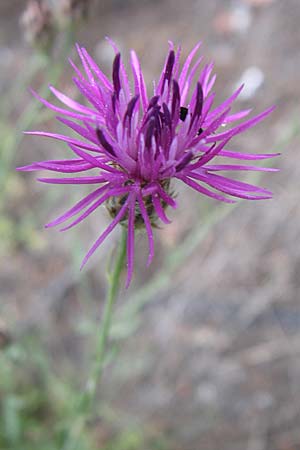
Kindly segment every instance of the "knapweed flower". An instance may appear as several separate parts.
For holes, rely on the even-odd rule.
[[[227,147],[231,138],[255,125],[266,117],[274,108],[270,108],[253,118],[240,122],[249,114],[250,109],[231,114],[232,104],[241,91],[241,87],[219,106],[213,107],[215,95],[212,91],[216,76],[212,75],[213,64],[206,65],[199,71],[202,57],[198,54],[200,43],[196,45],[180,69],[180,47],[176,52],[171,42],[163,69],[152,94],[148,93],[139,61],[135,52],[131,51],[130,61],[132,73],[132,84],[130,82],[119,52],[112,42],[116,55],[113,62],[111,81],[102,71],[84,48],[76,46],[84,70],[84,74],[70,61],[75,71],[74,82],[78,90],[88,102],[88,106],[72,99],[50,85],[51,91],[67,108],[54,105],[34,94],[42,103],[60,115],[56,118],[78,134],[80,138],[46,132],[34,131],[28,134],[50,137],[65,142],[76,157],[71,159],[39,161],[19,169],[28,171],[45,169],[54,172],[70,174],[88,172],[93,169],[98,170],[83,176],[75,176],[59,178],[39,178],[43,183],[60,184],[90,184],[95,188],[65,213],[45,226],[52,227],[71,220],[62,230],[66,230],[80,223],[101,205],[105,204],[111,216],[112,220],[88,252],[83,261],[82,267],[105,239],[119,223],[127,229],[127,286],[132,278],[134,262],[134,237],[136,228],[145,227],[149,243],[149,264],[154,254],[153,228],[159,220],[167,224],[169,220],[166,214],[167,207],[177,208],[171,185],[172,179],[177,179],[205,196],[224,202],[231,203],[237,198],[256,200],[271,198],[272,193],[268,190],[218,174],[223,171],[271,171],[276,169],[225,162],[231,159],[250,161],[271,158],[276,154],[253,154],[237,152]],[[217,155],[224,161],[212,162]]]

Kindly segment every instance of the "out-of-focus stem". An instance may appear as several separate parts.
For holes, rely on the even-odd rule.
[[[124,267],[126,254],[126,238],[127,234],[126,229],[123,229],[116,260],[112,271],[108,276],[109,286],[103,314],[103,318],[99,330],[94,367],[88,380],[85,391],[80,399],[77,409],[77,417],[67,437],[63,450],[74,450],[78,448],[79,442],[79,438],[89,415],[92,409],[93,402],[95,398],[97,387],[101,380],[106,360],[106,352],[112,321],[113,309],[117,296],[119,288],[121,274]]]
[[[89,398],[90,403],[94,398],[97,386],[101,378],[105,361],[105,353],[112,320],[113,306],[116,300],[119,288],[120,276],[124,267],[126,254],[126,239],[127,233],[125,227],[122,232],[118,253],[113,271],[108,275],[109,281],[109,287],[105,304],[102,323],[99,333],[94,369],[88,382],[87,387],[87,395]]]

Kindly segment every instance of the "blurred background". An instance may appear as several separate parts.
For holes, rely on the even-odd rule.
[[[92,362],[95,349],[95,333],[99,324],[105,294],[107,259],[118,237],[118,231],[100,248],[83,272],[79,272],[80,260],[108,221],[105,209],[99,210],[83,224],[64,235],[42,226],[82,196],[82,187],[63,187],[38,184],[34,173],[17,173],[14,167],[38,160],[68,157],[68,148],[62,144],[22,135],[22,130],[35,129],[62,132],[61,125],[28,92],[29,85],[50,99],[47,85],[51,82],[64,92],[76,97],[66,57],[73,55],[76,40],[87,48],[106,73],[110,74],[113,54],[105,39],[107,35],[116,41],[125,59],[132,47],[139,53],[149,87],[161,69],[170,39],[183,46],[183,57],[201,39],[206,62],[214,59],[218,76],[216,85],[217,99],[223,101],[242,80],[247,84],[237,103],[237,108],[252,107],[258,112],[273,104],[279,106],[271,117],[235,140],[233,146],[246,152],[283,152],[274,164],[281,169],[280,173],[248,178],[274,191],[274,200],[262,202],[241,202],[235,207],[215,203],[177,185],[179,208],[173,215],[173,224],[156,231],[156,257],[150,269],[145,268],[147,245],[142,235],[136,238],[137,259],[133,284],[128,291],[122,290],[117,305],[106,372],[99,388],[95,411],[78,439],[78,450],[300,450],[300,252],[299,163],[300,101],[300,0],[48,0],[42,1],[0,0],[0,209],[0,406],[0,450],[61,450],[66,431],[76,416],[75,406]]]

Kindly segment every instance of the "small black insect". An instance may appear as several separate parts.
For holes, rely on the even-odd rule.
[[[187,116],[188,112],[188,108],[186,107],[180,107],[180,120],[184,122]],[[199,136],[204,130],[201,128],[200,127],[197,133],[197,136]]]
[[[184,107],[180,107],[180,120],[185,121],[188,111],[188,108]]]

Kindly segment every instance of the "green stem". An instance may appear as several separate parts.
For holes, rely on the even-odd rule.
[[[114,267],[112,271],[108,276],[109,286],[103,314],[103,317],[97,341],[95,364],[87,383],[85,391],[79,401],[77,409],[78,416],[68,434],[63,450],[75,450],[79,444],[79,438],[85,425],[87,419],[92,409],[93,401],[95,399],[96,391],[102,376],[106,360],[106,352],[111,326],[113,313],[113,309],[117,296],[119,288],[121,272],[124,267],[126,254],[126,239],[127,233],[124,227],[122,234]]]
[[[105,353],[112,320],[113,306],[115,302],[119,288],[120,276],[125,263],[126,251],[126,238],[127,234],[125,228],[123,228],[118,253],[113,271],[108,275],[109,287],[105,304],[102,323],[99,333],[98,343],[96,353],[95,366],[87,385],[87,391],[91,402],[94,397],[97,386],[101,378],[105,361]]]

